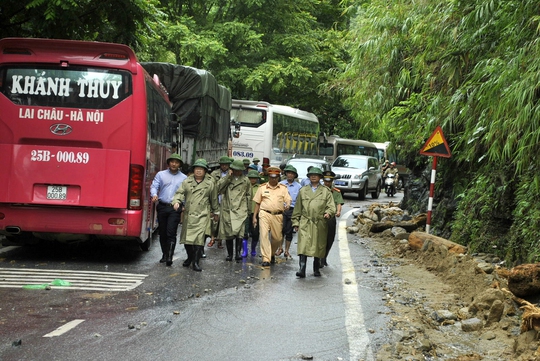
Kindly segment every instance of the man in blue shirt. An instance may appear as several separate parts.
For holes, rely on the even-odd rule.
[[[260,159],[256,157],[254,158],[253,159],[253,163],[256,167],[258,169],[254,169],[257,170],[260,174],[263,170],[263,169],[261,165],[259,165]]]
[[[283,233],[285,241],[285,249],[284,256],[286,259],[291,258],[289,250],[292,241],[293,235],[292,219],[291,219],[295,204],[297,196],[302,186],[295,179],[299,176],[295,167],[291,165],[287,165],[283,170],[287,178],[279,183],[286,185],[290,196],[292,200],[291,205],[289,209],[284,211],[283,218]],[[279,256],[283,251],[282,245],[275,254]]]
[[[157,203],[156,207],[159,226],[159,235],[162,252],[162,256],[160,263],[166,262],[166,266],[171,266],[175,247],[176,245],[177,231],[181,216],[181,207],[176,211],[170,203],[181,183],[188,177],[179,170],[183,163],[179,154],[174,153],[167,158],[168,169],[158,172],[153,181],[150,190],[152,201]]]
[[[310,180],[308,176],[306,176],[306,177],[302,179],[300,183],[302,187],[308,185],[312,184],[311,183]],[[311,172],[310,171],[313,167],[314,166],[309,166],[307,169],[307,173]]]

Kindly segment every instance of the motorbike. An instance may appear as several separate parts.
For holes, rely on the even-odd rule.
[[[396,192],[394,180],[395,176],[394,174],[388,174],[385,179],[385,192],[388,197],[393,197]]]

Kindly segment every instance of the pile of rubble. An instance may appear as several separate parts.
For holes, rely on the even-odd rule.
[[[380,349],[377,355],[378,360],[402,359],[407,360],[540,360],[540,344],[539,340],[540,322],[540,308],[524,299],[540,294],[540,264],[519,266],[509,269],[503,267],[504,261],[492,254],[469,254],[465,246],[425,233],[426,214],[411,216],[394,204],[373,204],[368,210],[356,212],[354,226],[348,227],[348,231],[370,241],[363,243],[385,257],[392,270],[392,278],[384,287],[387,293],[385,299],[392,312],[391,322],[392,336],[389,342]]]

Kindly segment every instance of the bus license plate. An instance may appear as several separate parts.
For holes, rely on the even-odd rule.
[[[53,185],[55,186],[48,186],[47,189],[47,199],[50,200],[66,200],[67,198],[67,186],[59,186]]]

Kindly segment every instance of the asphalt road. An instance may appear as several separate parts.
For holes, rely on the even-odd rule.
[[[207,258],[201,261],[202,273],[195,272],[180,265],[186,254],[179,245],[172,268],[159,263],[160,251],[156,242],[148,253],[122,244],[100,244],[90,243],[0,248],[0,360],[297,360],[301,359],[328,360],[374,360],[377,350],[388,338],[387,324],[390,317],[384,301],[384,285],[388,282],[390,275],[382,260],[367,247],[366,241],[346,233],[345,226],[353,224],[353,211],[369,206],[376,200],[359,201],[345,194],[345,205],[336,241],[328,259],[329,266],[321,269],[322,277],[314,277],[309,258],[307,278],[297,279],[298,260],[294,239],[292,249],[293,260],[278,259],[278,263],[269,268],[260,267],[260,257],[249,257],[239,263],[225,261],[226,251],[214,247],[206,250]],[[382,193],[378,202],[387,202],[388,198]],[[397,202],[403,197],[400,192],[392,201]],[[30,284],[37,284],[37,289],[28,289]],[[62,286],[63,281],[70,281],[70,286]]]

